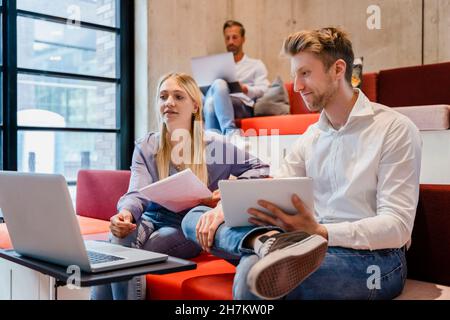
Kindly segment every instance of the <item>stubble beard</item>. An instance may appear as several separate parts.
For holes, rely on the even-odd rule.
[[[321,112],[328,104],[334,96],[337,90],[337,87],[333,86],[332,82],[333,81],[329,80],[326,87],[327,89],[326,91],[318,95],[312,93],[313,97],[312,101],[313,102],[309,103],[304,100],[306,105],[311,112]]]

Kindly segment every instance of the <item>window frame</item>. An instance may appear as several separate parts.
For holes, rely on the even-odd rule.
[[[3,79],[2,96],[3,122],[0,126],[0,131],[3,137],[2,150],[3,170],[17,171],[18,167],[18,130],[35,131],[73,132],[88,133],[96,132],[101,133],[116,133],[116,169],[129,169],[134,146],[133,142],[134,128],[134,14],[134,1],[124,0],[117,0],[118,23],[114,27],[81,21],[79,26],[91,29],[112,32],[116,34],[116,74],[114,78],[23,68],[17,68],[17,17],[24,17],[43,20],[58,23],[66,23],[68,19],[50,15],[22,10],[17,10],[17,0],[9,0],[1,6],[2,22],[2,38],[3,62],[1,68]],[[18,126],[17,121],[17,86],[18,74],[23,74],[82,80],[90,80],[116,84],[116,125],[114,129],[102,128],[89,128],[67,127],[62,128],[44,127]],[[76,181],[69,181],[69,185],[75,185]]]

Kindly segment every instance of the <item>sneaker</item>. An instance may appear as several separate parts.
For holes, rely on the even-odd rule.
[[[261,235],[255,244],[255,250],[261,259],[251,268],[247,277],[247,283],[252,293],[261,298],[266,299],[278,299],[286,295],[297,286],[311,274],[319,268],[326,254],[328,243],[326,239],[318,235],[310,235],[304,232],[295,231],[297,232],[279,233],[269,236]]]

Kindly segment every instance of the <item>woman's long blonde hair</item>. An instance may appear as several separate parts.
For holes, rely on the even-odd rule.
[[[198,106],[198,111],[192,116],[191,133],[191,158],[189,162],[184,164],[186,168],[190,168],[195,175],[203,182],[208,185],[208,176],[205,158],[205,146],[202,113],[202,94],[195,81],[192,77],[187,74],[181,73],[170,73],[165,75],[160,80],[157,89],[155,104],[159,114],[159,97],[162,84],[170,78],[175,80],[178,85],[186,91],[188,95]],[[163,179],[169,176],[169,168],[171,161],[172,148],[171,146],[167,128],[164,122],[160,119],[159,131],[160,133],[160,139],[159,148],[156,155],[156,163],[159,176],[159,179]]]

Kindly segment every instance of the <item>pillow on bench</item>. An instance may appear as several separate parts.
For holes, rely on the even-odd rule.
[[[423,131],[428,130],[446,130],[450,128],[450,105],[425,105],[423,106],[397,107],[393,108],[396,111],[408,117],[419,129]]]
[[[284,115],[289,114],[290,110],[289,97],[287,91],[284,86],[284,84],[280,77],[277,77],[270,86],[265,94],[260,98],[256,102],[254,106],[254,116],[265,116]]]

